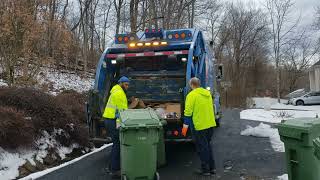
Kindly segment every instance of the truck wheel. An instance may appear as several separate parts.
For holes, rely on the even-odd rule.
[[[158,172],[156,172],[154,178],[154,180],[160,180],[160,176]]]
[[[304,104],[304,102],[302,100],[298,100],[296,103],[297,106],[303,106]]]

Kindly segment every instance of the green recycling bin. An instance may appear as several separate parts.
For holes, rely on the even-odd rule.
[[[313,140],[314,148],[314,154],[317,158],[318,159],[320,160],[320,138],[319,137]]]
[[[164,136],[165,138],[163,127],[159,132],[159,140],[157,150],[157,166],[160,167],[165,166],[166,164],[166,159],[165,144],[165,140]],[[161,124],[164,125],[164,123]]]
[[[287,165],[287,169],[289,177],[289,180],[320,180],[320,164],[314,155],[313,139],[320,136],[320,119],[314,118],[303,118],[297,119],[288,120],[284,122],[277,125],[279,132],[281,140],[284,142],[286,155]]]
[[[160,175],[156,172],[157,168],[157,158],[159,138],[160,133],[162,129],[162,125],[158,117],[155,112],[151,109],[128,109],[130,110],[121,111],[120,114],[121,123],[120,132],[120,144],[121,166],[121,176],[122,180],[156,180],[160,179]]]

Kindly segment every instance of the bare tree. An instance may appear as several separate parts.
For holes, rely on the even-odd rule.
[[[320,7],[319,5],[316,9],[316,16],[315,21],[315,25],[318,30],[320,30]]]
[[[106,40],[107,34],[105,33],[109,30],[106,29],[110,27],[109,21],[109,17],[111,9],[112,3],[113,2],[109,1],[107,2],[102,6],[106,7],[103,9],[103,23],[102,34],[102,38],[101,42],[102,44],[100,50],[101,48],[101,52],[102,50],[103,52],[106,47]]]
[[[236,104],[240,105],[245,98],[246,94],[247,74],[248,69],[247,67],[255,62],[259,56],[260,50],[265,42],[267,38],[268,31],[265,15],[258,10],[243,8],[245,7],[240,4],[235,5],[233,4],[228,5],[220,27],[218,36],[220,40],[216,44],[216,54],[218,54],[220,60],[225,63],[228,75],[227,76],[228,80],[232,82],[234,89],[231,94]]]
[[[124,0],[114,0],[114,6],[116,13],[116,34],[118,34],[120,30],[121,20],[121,12],[124,2]]]
[[[138,27],[137,26],[137,20],[139,12],[138,11],[139,4],[139,0],[130,0],[130,22],[131,20],[130,26],[131,32],[136,32]]]
[[[317,41],[312,39],[309,35],[308,36],[305,29],[304,31],[297,35],[297,36],[292,38],[288,43],[284,45],[283,51],[284,51],[283,55],[284,61],[284,68],[286,71],[288,75],[286,82],[288,82],[289,90],[289,92],[291,92],[297,88],[297,81],[302,77],[306,75],[307,75],[307,71],[310,66],[311,62],[314,58],[320,47],[317,45]]]
[[[270,19],[271,26],[272,42],[272,47],[276,70],[276,88],[278,101],[280,104],[280,88],[281,84],[280,75],[280,71],[282,47],[286,43],[288,35],[297,27],[298,21],[296,21],[293,25],[289,26],[289,19],[290,11],[292,8],[294,4],[293,4],[292,0],[267,0],[266,3],[266,7],[268,11]]]

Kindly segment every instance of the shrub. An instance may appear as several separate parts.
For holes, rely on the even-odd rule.
[[[60,140],[62,145],[68,146],[72,143],[77,143],[84,146],[88,145],[88,133],[86,128],[84,124],[77,118],[81,114],[73,114],[80,106],[67,108],[66,104],[66,100],[60,101],[55,97],[37,90],[29,88],[4,88],[0,90],[0,106],[7,106],[12,107],[21,111],[25,112],[25,116],[31,117],[33,127],[38,131],[35,133],[40,135],[43,130],[47,131],[48,133],[52,133],[56,129],[61,129],[68,133],[68,139],[64,138],[57,139]],[[68,110],[71,108],[73,111]],[[82,111],[79,108],[78,111]],[[12,118],[11,121],[15,121]],[[68,106],[73,106],[72,104]],[[84,113],[82,116],[84,117]]]
[[[11,149],[15,149],[18,147],[31,145],[35,137],[35,133],[32,121],[29,117],[26,117],[24,113],[13,108],[7,107],[0,107],[0,118],[1,116],[0,125],[0,146],[4,148]]]
[[[58,104],[60,105],[73,116],[73,119],[80,121],[78,122],[86,123],[85,112],[85,108],[86,96],[75,91],[69,90],[63,92],[56,97]]]

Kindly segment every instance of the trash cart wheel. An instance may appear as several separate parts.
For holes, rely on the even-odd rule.
[[[127,180],[127,176],[125,175],[124,174],[121,178],[121,180]]]
[[[160,176],[158,172],[156,172],[154,178],[154,180],[160,180]]]

